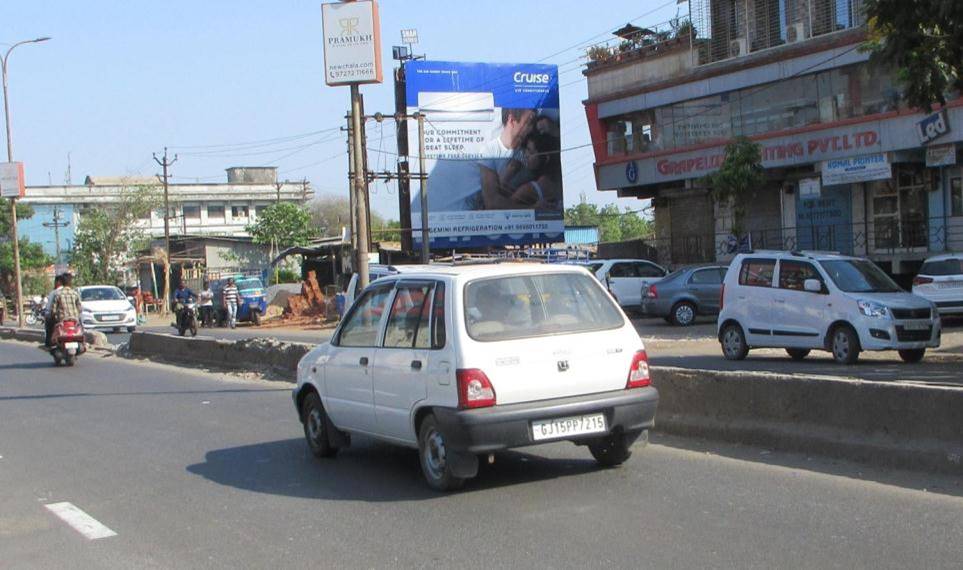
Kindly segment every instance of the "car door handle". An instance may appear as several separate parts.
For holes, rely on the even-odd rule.
[[[368,366],[369,360],[367,357],[361,357],[359,361],[359,365],[362,366]]]
[[[316,373],[317,373],[317,368],[316,366],[312,366],[311,371],[313,374]]]
[[[422,368],[422,361],[418,360],[413,360],[411,363],[411,368],[414,370],[421,370]]]

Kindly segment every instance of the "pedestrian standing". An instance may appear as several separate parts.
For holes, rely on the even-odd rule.
[[[3,294],[2,290],[0,290],[0,324],[1,326],[6,317],[6,304],[7,302],[5,297]]]
[[[226,285],[223,290],[223,303],[227,309],[229,325],[231,329],[235,328],[239,297],[239,292],[236,286],[233,278],[229,278]]]
[[[200,303],[201,319],[202,325],[209,328],[213,326],[213,304],[214,294],[208,281],[205,281],[199,296]]]

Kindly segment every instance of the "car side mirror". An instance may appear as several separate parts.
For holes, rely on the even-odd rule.
[[[816,279],[806,279],[804,282],[804,290],[808,292],[817,293],[821,293],[823,288],[820,280]]]

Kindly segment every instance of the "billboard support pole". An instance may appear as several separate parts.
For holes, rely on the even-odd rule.
[[[359,278],[358,283],[358,291],[362,290],[368,286],[368,223],[366,207],[365,190],[366,182],[363,152],[362,129],[361,125],[362,121],[361,101],[360,90],[357,83],[352,83],[350,87],[351,91],[352,113],[352,135],[354,166],[354,214],[357,231],[355,254],[356,258],[355,268]]]
[[[411,231],[411,219],[410,170],[408,140],[407,117],[397,120],[396,141],[399,156],[397,165],[398,183],[399,214],[401,233],[401,249],[405,252],[413,252],[413,237]],[[406,88],[405,61],[401,60],[399,68],[395,69],[395,112],[398,117],[403,117],[406,113]]]
[[[428,219],[427,178],[426,172],[425,141],[425,137],[424,124],[425,118],[423,113],[419,112],[417,114],[419,137],[419,169],[420,191],[421,217],[421,262],[427,264],[430,260],[430,252]]]

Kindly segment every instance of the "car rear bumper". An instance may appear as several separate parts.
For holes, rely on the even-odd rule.
[[[459,452],[475,454],[488,453],[504,449],[561,441],[572,441],[578,443],[589,443],[612,434],[636,436],[653,427],[659,396],[657,390],[651,387],[639,388],[579,396],[469,410],[446,408],[434,408],[434,414],[446,438],[448,446]],[[606,432],[542,440],[534,440],[531,421],[578,416],[603,412],[606,422]]]

